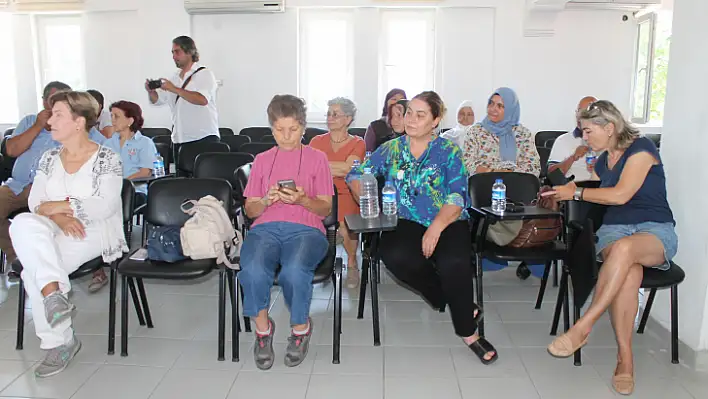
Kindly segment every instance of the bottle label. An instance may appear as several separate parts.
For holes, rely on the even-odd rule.
[[[384,193],[382,196],[382,201],[386,203],[395,203],[396,201],[396,194],[394,193]]]
[[[495,200],[505,200],[505,190],[493,190],[492,195],[492,199]]]

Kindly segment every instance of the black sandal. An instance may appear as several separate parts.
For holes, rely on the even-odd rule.
[[[489,365],[495,362],[498,358],[498,353],[494,346],[490,343],[483,337],[480,337],[479,339],[468,346],[477,356],[484,365]],[[494,354],[489,360],[484,357],[490,352],[494,352]]]

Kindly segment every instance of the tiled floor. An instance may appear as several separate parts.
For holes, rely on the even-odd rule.
[[[130,399],[153,398],[180,399],[268,398],[313,399],[519,398],[586,398],[593,399],[616,398],[609,385],[615,362],[614,340],[609,322],[605,320],[598,324],[589,346],[584,352],[584,366],[574,367],[571,360],[551,359],[544,347],[550,342],[549,329],[556,290],[549,288],[543,308],[535,311],[533,305],[538,286],[538,280],[519,281],[511,268],[485,275],[487,336],[499,348],[500,358],[496,364],[484,367],[454,336],[448,314],[434,312],[418,298],[394,283],[386,275],[380,290],[383,346],[373,347],[370,304],[368,300],[365,320],[356,320],[356,300],[359,290],[346,290],[344,304],[342,364],[331,364],[332,306],[332,286],[316,287],[312,307],[315,337],[308,358],[298,368],[287,368],[280,361],[268,372],[257,371],[250,357],[251,335],[241,334],[241,363],[216,361],[217,275],[190,283],[146,283],[155,329],[140,328],[131,308],[129,357],[106,356],[108,289],[92,296],[86,293],[87,280],[76,283],[72,298],[79,310],[74,324],[83,347],[76,360],[64,373],[44,380],[34,379],[33,368],[42,355],[30,321],[27,325],[24,351],[14,350],[18,287],[2,284],[0,292],[0,397],[19,398]],[[683,399],[708,397],[708,376],[670,363],[667,337],[659,338],[650,331],[636,338],[637,399],[666,398]],[[278,291],[274,290],[273,315],[277,325],[276,351],[282,357],[287,335],[287,313]]]

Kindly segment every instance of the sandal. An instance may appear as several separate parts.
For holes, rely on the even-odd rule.
[[[583,341],[578,344],[574,346],[567,333],[561,336],[556,338],[548,347],[547,349],[550,354],[555,357],[562,358],[566,358],[571,356],[577,351],[587,344],[588,338],[586,337]]]
[[[88,289],[90,293],[94,293],[98,291],[104,286],[108,283],[108,276],[104,273],[100,274],[94,275],[92,280],[88,287]]]
[[[622,395],[630,395],[633,393],[635,384],[634,382],[634,378],[632,374],[619,374],[613,376],[612,381],[612,386],[616,392]]]
[[[489,365],[493,363],[498,360],[498,353],[494,346],[490,343],[483,337],[480,338],[467,346],[471,349],[484,365]],[[489,360],[484,357],[490,352],[494,352],[494,354]]]

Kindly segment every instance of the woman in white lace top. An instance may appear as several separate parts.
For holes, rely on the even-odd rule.
[[[71,315],[75,307],[68,299],[70,288],[69,275],[84,263],[99,256],[107,263],[115,260],[128,250],[123,234],[121,197],[122,181],[122,164],[119,154],[88,139],[88,130],[95,124],[99,105],[89,94],[81,92],[60,92],[51,97],[52,115],[49,122],[53,139],[61,143],[61,147],[47,151],[41,158],[29,196],[30,213],[20,214],[13,220],[10,231],[19,259],[23,266],[22,278],[31,304],[36,333],[41,341],[40,347],[47,351],[46,358],[35,369],[36,377],[47,377],[63,371],[81,347],[71,326]]]

